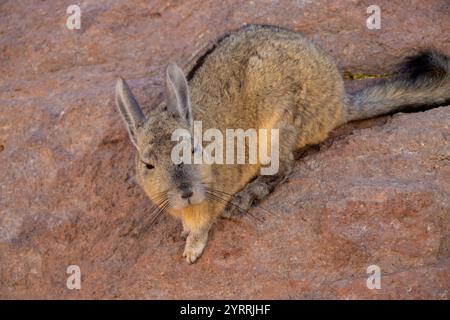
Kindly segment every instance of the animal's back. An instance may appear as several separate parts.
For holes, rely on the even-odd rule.
[[[194,119],[202,121],[203,129],[216,128],[222,132],[231,128],[252,129],[267,128],[280,128],[280,158],[287,157],[292,150],[323,141],[327,135],[340,121],[343,108],[344,90],[342,79],[333,60],[323,51],[299,33],[274,27],[258,26],[252,25],[225,36],[218,43],[214,49],[201,59],[201,64],[194,67],[189,83],[193,108]],[[222,186],[231,191],[239,190],[259,169],[258,165],[237,165],[218,168],[218,176],[223,169],[223,178],[218,181],[226,180]]]
[[[204,127],[224,128],[272,128],[281,118],[312,134],[322,135],[332,129],[340,119],[345,94],[342,79],[333,60],[323,51],[299,33],[274,27],[258,26],[252,25],[230,34],[221,39],[214,50],[205,57],[197,68],[189,82],[194,111],[194,118],[203,122]]]

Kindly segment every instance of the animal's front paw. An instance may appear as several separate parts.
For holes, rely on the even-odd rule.
[[[233,220],[238,219],[245,215],[247,211],[251,206],[253,200],[251,196],[248,192],[243,191],[236,194],[228,203],[225,208],[223,212],[221,217],[231,219]]]
[[[191,248],[185,247],[183,254],[183,256],[189,264],[191,264],[195,262],[201,255],[203,251],[203,248],[199,249],[200,248]]]
[[[185,250],[184,248],[183,256],[189,264],[191,264],[195,262],[202,254],[207,242],[208,233],[206,231],[205,233],[199,234],[190,233],[187,238],[186,243]]]

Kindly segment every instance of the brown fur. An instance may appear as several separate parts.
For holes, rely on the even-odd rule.
[[[206,244],[209,230],[219,216],[232,217],[241,210],[247,210],[254,200],[264,198],[290,172],[294,151],[309,145],[322,142],[335,127],[350,120],[370,116],[362,106],[364,92],[347,99],[342,79],[334,62],[326,53],[300,34],[275,27],[257,26],[248,26],[224,37],[208,47],[189,67],[187,81],[179,68],[174,65],[168,67],[166,77],[166,100],[145,119],[125,82],[120,79],[117,86],[116,103],[127,125],[130,137],[137,149],[136,173],[140,184],[151,199],[172,215],[182,220],[184,232],[187,237],[184,255],[190,264],[201,255]],[[259,176],[260,165],[174,165],[170,156],[174,143],[170,139],[171,132],[180,127],[191,130],[192,120],[202,120],[204,130],[215,127],[223,132],[228,128],[269,128],[280,128],[280,170],[276,176]],[[190,192],[192,196],[187,204],[182,195]],[[385,113],[394,108],[390,106],[375,114]],[[359,102],[345,105],[346,101]]]

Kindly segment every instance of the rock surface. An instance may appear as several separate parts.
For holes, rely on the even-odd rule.
[[[373,73],[389,72],[392,66],[412,50],[431,45],[450,55],[449,2],[436,0],[407,2],[380,0],[382,30],[367,30],[366,24],[368,1],[231,1],[194,0],[190,1],[81,1],[82,25],[79,31],[66,29],[66,9],[72,1],[42,1],[25,3],[11,0],[0,3],[0,269],[0,298],[270,298],[402,298],[449,298],[450,276],[450,106],[412,114],[401,114],[345,126],[337,130],[330,139],[300,159],[290,179],[259,205],[273,213],[268,215],[256,206],[251,213],[265,216],[263,223],[247,218],[237,222],[220,221],[212,232],[211,240],[202,258],[194,265],[188,266],[181,257],[184,242],[179,238],[180,226],[167,216],[146,232],[141,234],[150,203],[133,181],[133,150],[114,106],[113,95],[115,79],[119,74],[128,79],[146,112],[162,98],[162,73],[169,60],[184,64],[196,50],[222,33],[246,23],[276,24],[304,32],[336,57],[343,70]],[[68,290],[66,268],[73,264],[80,266],[82,274],[82,290]],[[378,265],[382,273],[381,290],[369,290],[366,286],[369,265]]]

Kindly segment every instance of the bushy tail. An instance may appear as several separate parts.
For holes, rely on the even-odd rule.
[[[389,79],[363,89],[348,96],[346,121],[359,120],[406,110],[426,108],[450,104],[450,58],[434,50],[428,50],[407,58],[399,67],[398,74],[395,78]]]

